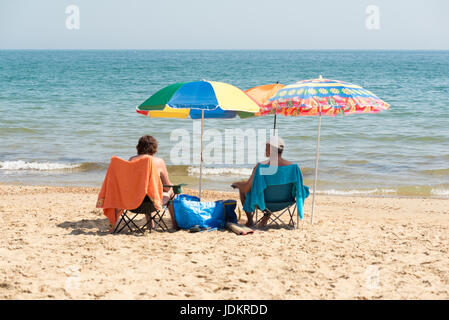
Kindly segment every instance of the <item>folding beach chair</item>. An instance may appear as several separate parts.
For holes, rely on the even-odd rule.
[[[262,211],[263,215],[259,220],[258,217],[258,212],[262,210],[256,208],[255,213],[256,226],[259,223],[263,216],[270,215],[269,220],[266,226],[275,224],[280,226],[286,224],[281,220],[281,216],[288,212],[289,214],[289,221],[287,225],[290,226],[295,227],[294,219],[294,215],[296,212],[296,200],[294,194],[295,183],[287,183],[289,184],[275,185],[268,186],[264,191],[265,206],[265,210]]]
[[[141,204],[138,208],[128,210],[124,210],[121,216],[119,221],[114,229],[112,233],[120,233],[126,226],[131,231],[137,231],[143,234],[146,229],[151,232],[152,229],[157,230],[158,228],[162,231],[168,231],[168,227],[163,219],[168,207],[176,196],[178,194],[182,193],[182,186],[185,186],[187,184],[181,184],[177,185],[165,185],[162,187],[171,187],[173,190],[173,195],[169,200],[166,205],[163,206],[162,210],[156,210],[153,204],[147,195]],[[144,214],[152,218],[142,226],[138,226],[134,221],[140,214]],[[154,227],[151,225],[154,224]]]

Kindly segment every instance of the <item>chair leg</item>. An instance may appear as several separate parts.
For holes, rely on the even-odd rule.
[[[127,214],[128,211],[125,210],[122,215],[119,221],[119,222],[113,232],[114,233],[119,233],[127,226],[130,231],[133,231],[131,224],[141,233],[145,233],[144,232],[139,226],[135,225],[137,224],[133,221],[137,216],[139,214],[135,214],[131,219]],[[124,224],[119,230],[118,227],[120,224],[122,220],[124,223]]]
[[[133,227],[139,232],[143,234],[146,227],[151,234],[152,229],[157,229],[158,227],[163,231],[168,231],[168,227],[163,218],[166,212],[167,208],[165,208],[162,212],[158,210],[154,214],[150,213],[150,220],[145,223],[141,228],[133,221],[140,213],[136,213],[131,217],[127,215],[128,211],[125,209],[112,233],[120,233],[123,229],[127,227],[131,231],[133,231]],[[154,222],[154,227],[152,227],[152,222]]]
[[[275,223],[275,224],[280,226],[282,222],[280,219],[280,218],[283,214],[285,211],[282,212],[282,213],[276,216],[274,213],[270,212],[269,211],[270,215],[271,222],[267,223],[267,225],[271,225],[271,224]],[[277,221],[277,220],[280,222],[279,224]]]
[[[129,223],[131,220],[127,214],[127,211],[124,211],[121,217],[121,218],[124,223],[124,225],[116,232],[119,233],[126,227],[128,227],[128,229],[132,231],[132,228],[131,228]],[[128,222],[127,220],[128,218]]]
[[[262,220],[264,216],[268,214],[270,215],[269,220],[270,218],[271,222],[267,222],[267,224],[266,226],[273,224],[273,222],[278,225],[280,224],[275,221],[277,217],[270,210],[266,209],[263,211],[261,211],[265,214],[259,219],[257,219],[257,210],[256,213],[256,220],[255,225],[257,226],[261,220]],[[272,217],[274,216],[275,218]]]
[[[155,229],[158,227],[163,231],[167,231],[168,229],[168,227],[163,219],[164,216],[166,212],[167,208],[164,208],[162,212],[162,214],[159,210],[155,212],[153,217],[152,218],[155,224],[154,230]]]
[[[168,231],[168,227],[164,220],[163,221],[163,217],[165,214],[165,210],[160,217],[160,220],[158,221],[162,222],[157,224],[161,227],[162,231]]]
[[[275,224],[279,226],[280,226],[285,223],[281,220],[282,215],[284,215],[287,211],[289,214],[289,219],[288,226],[292,225],[294,229],[295,225],[294,218],[294,214],[296,210],[296,203],[292,211],[290,210],[291,206],[283,210],[280,214],[276,215],[272,212],[267,209],[263,211],[266,214],[270,214],[270,220],[267,224],[267,226]],[[257,218],[257,212],[256,215],[256,224],[258,224],[262,218],[258,219]]]
[[[257,226],[262,218],[264,217],[262,216],[259,220],[258,217],[258,211],[259,211],[256,207],[255,212],[255,219],[253,219],[255,226]]]
[[[120,217],[120,218],[113,231],[112,230],[112,234],[118,233],[118,231],[117,231],[120,225],[123,220],[123,213]],[[122,230],[121,228],[120,231]]]
[[[133,225],[139,232],[143,234],[145,232],[133,221],[138,215],[138,213],[137,213],[132,217],[133,218],[128,221],[132,224],[133,224]]]
[[[289,219],[289,225],[291,224],[294,229],[295,225],[293,218],[293,215],[289,208],[288,207],[289,217],[290,221]]]
[[[289,206],[288,210],[290,217],[289,226],[291,222],[293,228],[295,228],[294,216],[296,209],[296,202],[291,212]]]

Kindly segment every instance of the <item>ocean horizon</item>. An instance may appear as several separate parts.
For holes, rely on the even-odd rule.
[[[192,133],[192,119],[149,119],[135,113],[135,107],[158,90],[171,83],[204,79],[231,83],[244,90],[259,85],[277,82],[287,84],[320,76],[358,84],[371,91],[391,105],[390,110],[376,114],[362,114],[322,118],[318,193],[342,195],[417,196],[449,198],[449,108],[448,104],[449,80],[449,50],[202,50],[90,49],[86,50],[2,49],[0,55],[0,184],[75,186],[101,186],[111,156],[115,155],[126,159],[135,154],[135,146],[140,136],[147,134],[155,136],[159,142],[159,156],[165,159],[173,182],[187,182],[192,189],[198,186],[198,164],[177,165],[170,162],[170,150],[174,143],[170,138],[171,131],[177,127]],[[318,118],[314,117],[277,117],[278,134],[286,141],[285,157],[301,166],[306,184],[312,186]],[[247,178],[254,163],[205,165],[204,188],[230,191],[230,182]],[[256,118],[220,120],[206,119],[205,130],[215,129],[222,133],[227,129],[271,129],[273,124],[273,116]]]

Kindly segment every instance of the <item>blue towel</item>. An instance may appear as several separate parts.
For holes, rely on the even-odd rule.
[[[301,220],[303,217],[303,207],[305,199],[309,196],[309,187],[303,185],[303,178],[299,166],[295,164],[291,165],[278,167],[276,173],[272,175],[264,175],[260,174],[261,168],[267,168],[270,166],[266,164],[259,164],[256,169],[253,179],[251,190],[246,195],[245,202],[243,208],[244,212],[254,212],[257,206],[261,211],[265,210],[265,206],[264,191],[267,186],[275,185],[279,185],[291,183],[296,183],[295,194],[297,205],[297,211]]]

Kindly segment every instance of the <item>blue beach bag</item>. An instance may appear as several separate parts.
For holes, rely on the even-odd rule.
[[[178,226],[182,229],[189,229],[195,226],[199,226],[201,228],[213,228],[224,229],[226,225],[225,207],[223,204],[223,200],[212,202],[201,202],[199,198],[191,195],[181,194],[176,197],[173,202],[175,218]]]

